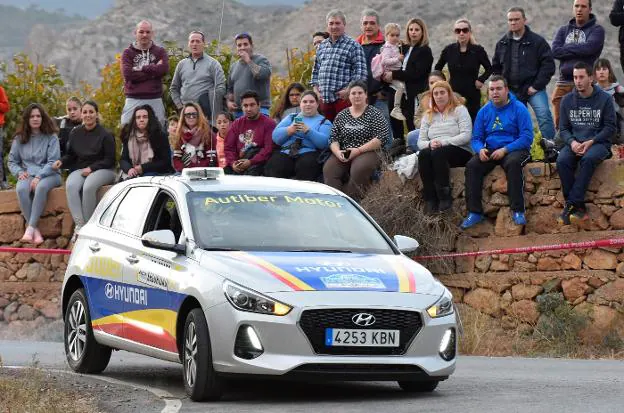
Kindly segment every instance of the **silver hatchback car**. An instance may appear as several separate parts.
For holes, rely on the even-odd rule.
[[[138,178],[113,186],[102,199],[89,223],[82,228],[69,261],[62,288],[62,303],[66,357],[73,371],[97,374],[106,368],[113,350],[124,350],[182,364],[186,390],[193,401],[219,399],[229,378],[246,377],[315,380],[354,380],[397,381],[404,390],[412,392],[432,391],[455,370],[458,322],[450,292],[423,267],[402,254],[418,247],[416,240],[398,235],[392,241],[365,211],[343,194],[323,184],[269,178],[224,176],[220,168],[191,168],[178,177]]]

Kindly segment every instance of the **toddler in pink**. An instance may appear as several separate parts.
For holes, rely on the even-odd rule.
[[[383,73],[402,69],[404,57],[401,53],[400,26],[395,23],[388,23],[385,27],[385,34],[386,42],[382,47],[380,51],[381,57],[381,63],[383,67]],[[401,110],[401,102],[405,89],[405,83],[398,80],[393,80],[391,86],[395,91],[394,107],[390,114],[394,118],[401,120],[406,119]]]

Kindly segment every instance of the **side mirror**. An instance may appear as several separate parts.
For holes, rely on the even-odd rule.
[[[151,231],[144,234],[141,239],[144,246],[152,248],[170,251],[180,254],[185,253],[186,249],[183,245],[176,244],[174,232],[170,230],[157,230],[155,231]]]
[[[416,251],[418,249],[419,245],[418,241],[410,237],[399,235],[394,236],[394,243],[402,253],[408,253]]]

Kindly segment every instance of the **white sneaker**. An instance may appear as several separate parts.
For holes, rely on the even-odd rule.
[[[405,121],[406,119],[402,112],[400,108],[396,107],[391,111],[390,116],[392,117],[399,120]]]

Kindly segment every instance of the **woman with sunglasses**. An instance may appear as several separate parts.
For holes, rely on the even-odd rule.
[[[211,131],[209,123],[198,104],[194,103],[186,103],[183,108],[181,114],[181,119],[179,123],[174,142],[173,166],[176,172],[181,172],[184,168],[199,167],[217,166],[218,160],[216,138]]]
[[[490,60],[484,48],[476,42],[469,19],[460,19],[455,22],[454,29],[457,41],[445,47],[442,52],[438,61],[435,66],[435,70],[442,70],[447,64],[450,75],[450,82],[452,89],[466,99],[466,106],[474,123],[481,104],[481,88],[492,72]],[[481,66],[485,70],[479,75]]]

